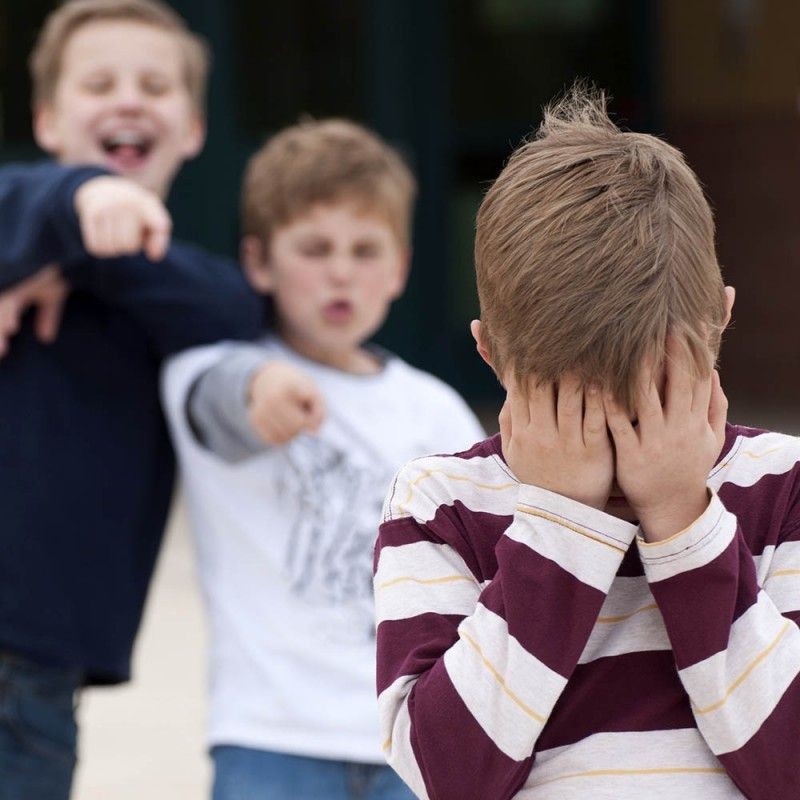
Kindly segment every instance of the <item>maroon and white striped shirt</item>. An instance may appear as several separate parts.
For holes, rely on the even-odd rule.
[[[723,453],[708,479],[713,496],[705,513],[686,530],[661,543],[645,544],[634,525],[542,489],[518,483],[501,456],[499,435],[462,454],[412,460],[397,476],[387,501],[375,555],[379,708],[386,758],[420,797],[443,800],[651,798],[793,800],[800,798],[800,438],[728,425]]]

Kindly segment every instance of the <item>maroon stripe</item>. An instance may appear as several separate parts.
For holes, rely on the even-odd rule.
[[[444,454],[444,457],[452,457],[467,460],[480,457],[490,457],[498,454],[505,464],[502,454],[501,439],[499,432],[475,444],[466,450],[458,452],[454,454]]]
[[[617,573],[621,577],[641,577],[645,574],[639,553],[638,548],[635,543],[627,549]]]
[[[457,628],[464,617],[460,615],[439,615],[432,613],[426,613],[411,618],[399,620],[385,620],[380,623],[377,630],[377,671],[376,678],[378,695],[401,675],[419,675],[432,667],[437,660],[459,639]]]
[[[792,530],[792,525],[800,525],[800,515],[797,509],[797,488],[800,484],[800,465],[795,465],[792,469],[777,475],[764,475],[753,486],[744,487],[731,483],[723,483],[720,487],[718,493],[723,505],[735,514],[751,552],[757,555],[762,554],[766,546],[776,545],[787,537],[786,530]]]
[[[781,538],[781,543],[790,541],[795,542],[800,541],[800,523],[798,523],[797,527],[789,528],[786,532],[782,533]],[[796,513],[795,518],[798,516]]]
[[[757,732],[742,748],[726,754],[718,755],[720,761],[743,794],[751,800],[788,800],[800,797],[800,675],[794,679],[776,707]]]
[[[566,677],[570,674],[584,648],[601,608],[605,595],[596,589],[583,583],[563,568],[521,543],[505,538],[496,547],[500,578],[495,578],[486,588],[479,599],[486,607],[506,620],[511,633],[527,651],[533,654],[551,669]]]
[[[576,667],[537,743],[536,751],[572,744],[598,732],[648,731],[696,728],[688,697],[677,674],[672,653],[668,651],[649,651],[602,658]]]
[[[501,752],[476,721],[451,683],[441,661],[433,669],[419,680],[412,690],[408,705],[412,722],[411,741],[413,751],[424,778],[430,797],[441,800],[511,800],[525,783],[531,768],[532,757],[518,763]]]
[[[382,524],[376,545],[374,569],[381,550],[388,546],[398,546],[424,541],[449,545],[459,554],[479,582],[493,578],[497,568],[495,546],[513,520],[513,515],[504,516],[472,511],[457,499],[452,505],[442,505],[437,509],[433,519],[423,525],[410,517],[399,518]]]
[[[703,566],[660,581],[651,582],[650,587],[663,617],[679,668],[683,669],[727,648],[732,623],[755,603],[759,590],[754,561],[741,535],[738,531],[730,544],[717,558]]]
[[[794,611],[784,612],[783,616],[791,620],[800,627],[800,610],[796,610]]]

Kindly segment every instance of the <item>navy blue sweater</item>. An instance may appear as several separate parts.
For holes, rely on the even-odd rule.
[[[29,317],[0,365],[0,648],[44,663],[83,670],[88,683],[112,683],[128,679],[132,649],[171,498],[174,461],[158,400],[159,368],[163,357],[185,348],[222,339],[254,337],[262,326],[262,305],[246,285],[236,264],[184,245],[173,244],[163,262],[151,263],[142,256],[97,260],[85,253],[72,200],[76,187],[102,170],[48,164],[14,165],[0,169],[0,288],[10,285],[50,262],[60,263],[72,286],[57,341],[47,346],[36,341]]]

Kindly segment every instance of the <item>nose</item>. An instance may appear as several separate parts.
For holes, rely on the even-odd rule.
[[[331,280],[334,284],[348,284],[352,277],[354,268],[354,262],[352,258],[347,255],[339,254],[332,257],[329,263],[329,273]]]
[[[130,113],[140,111],[143,105],[144,99],[144,94],[136,81],[121,81],[117,84],[114,96],[114,104],[118,111]]]

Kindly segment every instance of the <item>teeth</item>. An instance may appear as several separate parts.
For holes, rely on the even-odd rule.
[[[146,139],[142,134],[132,131],[120,131],[107,138],[106,142],[110,147],[123,146],[131,146],[142,147],[146,145]]]

